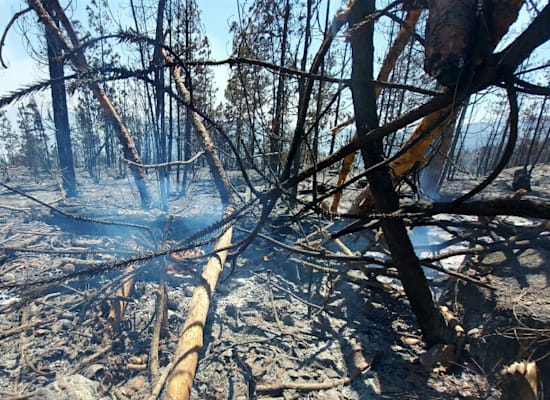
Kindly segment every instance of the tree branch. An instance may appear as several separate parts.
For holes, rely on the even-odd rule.
[[[0,63],[2,67],[7,69],[8,67],[5,62],[3,58],[3,54],[2,49],[4,47],[5,41],[6,38],[10,28],[15,23],[17,19],[28,12],[32,11],[32,8],[29,7],[21,11],[14,14],[6,26],[0,40]]]
[[[550,39],[550,4],[547,4],[543,10],[539,13],[525,31],[513,42],[497,55],[498,63],[505,66],[511,72],[515,71],[524,60],[527,59],[536,48]]]

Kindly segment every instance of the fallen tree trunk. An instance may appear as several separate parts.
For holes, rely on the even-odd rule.
[[[172,371],[168,381],[164,400],[185,400],[189,399],[199,357],[199,353],[203,346],[203,334],[210,303],[225,262],[227,254],[226,248],[231,244],[232,236],[232,226],[229,226],[218,239],[214,249],[219,251],[209,259],[204,269],[201,281],[194,290],[189,309],[189,314],[182,331],[174,358]],[[230,205],[226,210],[226,216],[234,211]]]
[[[220,236],[214,248],[216,254],[209,259],[202,274],[200,282],[194,290],[189,309],[189,313],[180,336],[174,358],[171,364],[172,370],[168,380],[166,392],[164,398],[168,400],[184,400],[189,399],[199,357],[199,353],[203,346],[203,334],[210,303],[227,256],[227,249],[231,244],[233,219]],[[234,208],[231,204],[231,190],[227,175],[219,158],[215,152],[215,146],[199,114],[191,108],[191,118],[197,137],[201,143],[223,205],[225,205],[225,215],[228,216],[234,212]],[[181,99],[185,106],[191,107],[191,96],[181,77],[179,68],[175,66],[165,50],[161,49],[161,53],[164,58],[171,65],[171,72]]]
[[[191,109],[191,119],[197,136],[203,147],[204,153],[218,191],[223,205],[229,204],[231,197],[231,191],[227,175],[219,158],[215,152],[215,146],[199,114]],[[185,106],[190,107],[191,103],[191,95],[188,89],[183,82],[179,68],[173,64],[173,62],[164,49],[161,49],[161,53],[167,63],[172,64],[171,72],[175,82],[178,93],[180,95]]]

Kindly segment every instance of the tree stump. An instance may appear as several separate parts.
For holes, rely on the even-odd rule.
[[[525,167],[515,171],[513,177],[512,188],[515,192],[521,189],[524,189],[531,192],[531,188],[530,183],[531,177],[529,173]]]

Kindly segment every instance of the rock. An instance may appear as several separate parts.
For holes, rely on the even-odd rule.
[[[36,399],[47,400],[96,400],[100,399],[99,388],[100,390],[100,384],[85,377],[79,374],[64,376],[60,376],[53,382],[46,387],[38,390],[35,397]]]
[[[290,314],[289,316],[288,314],[283,317],[283,323],[287,326],[295,326],[296,324],[294,319]]]

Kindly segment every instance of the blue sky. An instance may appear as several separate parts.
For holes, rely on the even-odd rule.
[[[28,54],[21,33],[20,27],[16,24],[10,29],[3,51],[3,57],[8,65],[8,69],[0,69],[0,97],[27,84],[46,78],[46,73],[43,68],[39,68]],[[231,49],[229,30],[229,20],[236,17],[236,0],[197,0],[202,13],[202,22],[212,45],[212,58],[219,59],[228,57]],[[22,0],[0,0],[0,26],[3,30],[12,15],[26,6],[26,2]],[[226,68],[219,67],[215,69],[216,77],[216,84],[223,94],[224,84],[228,73]],[[86,0],[76,0],[77,6],[82,8],[86,5]],[[115,15],[120,12],[113,6]],[[114,6],[119,1],[109,3]]]
[[[22,35],[21,27],[16,24],[9,32],[5,45],[2,50],[4,59],[9,65],[8,70],[0,69],[0,97],[27,84],[48,78],[44,68],[39,68],[28,54]],[[228,31],[230,21],[237,19],[237,0],[196,0],[201,12],[201,20],[212,47],[212,58],[219,60],[228,57],[231,49],[231,38]],[[26,7],[26,0],[0,0],[0,28],[3,30],[13,13]],[[214,71],[215,75],[215,86],[219,89],[218,96],[222,97],[228,74],[228,67],[215,67]],[[108,0],[115,15],[128,14],[127,7],[130,0]],[[527,19],[526,12],[524,6],[521,18],[515,25],[524,29]],[[89,0],[71,0],[77,9],[83,9]],[[332,13],[342,4],[343,0],[331,0],[333,7]],[[548,42],[537,54],[546,54],[550,46]],[[540,0],[535,2],[540,5],[546,3]],[[516,35],[509,35],[508,42]],[[122,4],[125,9],[121,9],[118,4]],[[9,113],[13,116],[13,106]],[[61,4],[65,4],[69,1],[63,0]],[[84,13],[79,18],[85,19]],[[35,35],[40,32],[36,30]],[[45,100],[49,96],[44,96]]]

